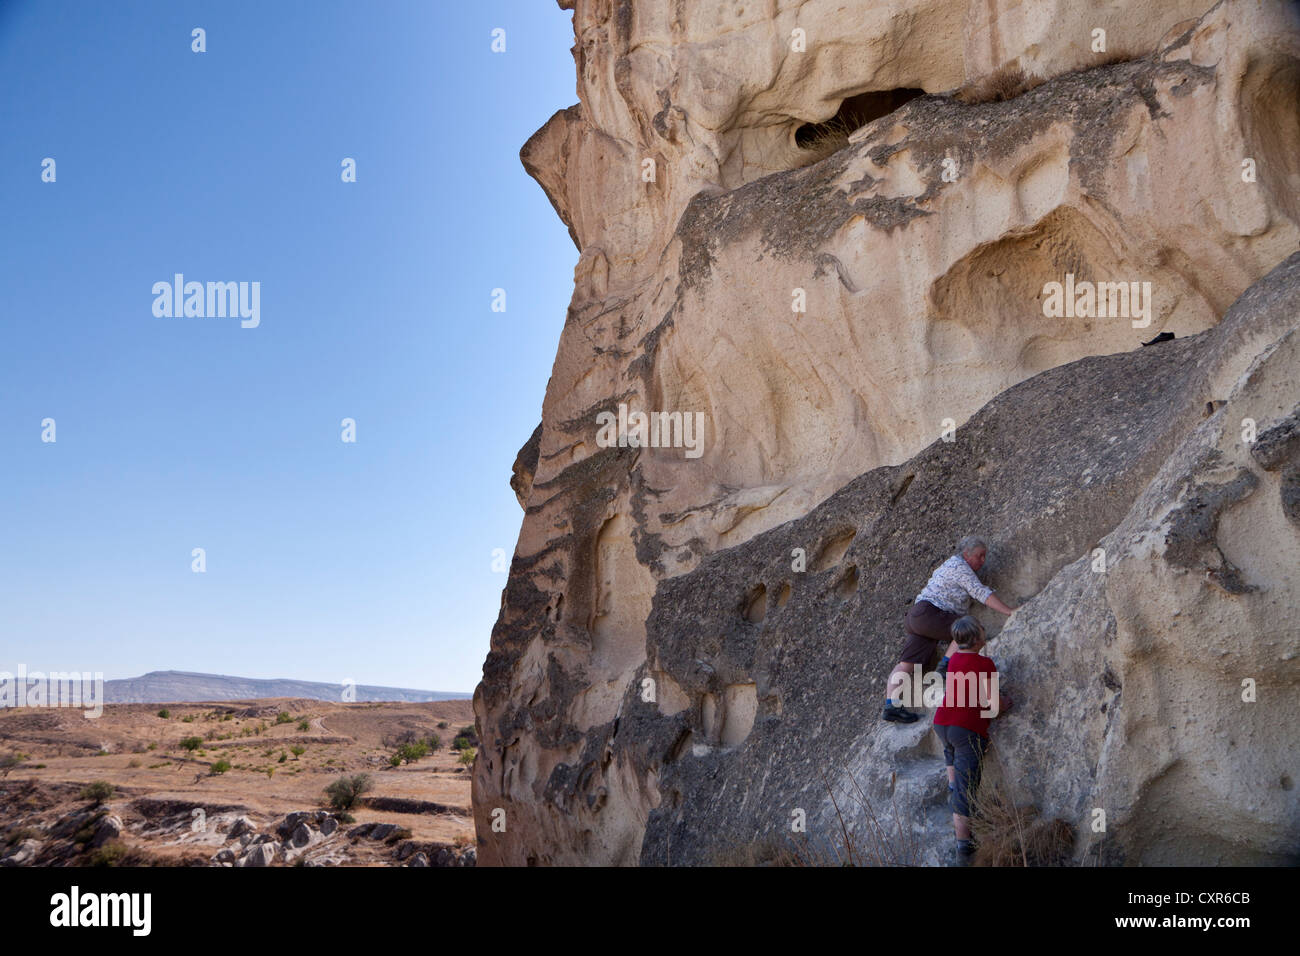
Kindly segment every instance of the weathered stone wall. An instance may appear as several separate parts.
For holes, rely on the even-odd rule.
[[[782,646],[826,639],[827,669],[809,671],[820,696],[783,725],[780,752],[828,775],[897,760],[866,738],[823,751],[811,742],[833,721],[867,734],[905,606],[959,528],[978,527],[1001,538],[1000,583],[1024,598],[1058,582],[1089,547],[1121,525],[1208,400],[1226,400],[1235,377],[1211,389],[1178,364],[1217,334],[1226,309],[1300,242],[1300,31],[1293,5],[1247,0],[1162,4],[953,2],[710,4],[600,2],[574,7],[579,104],[554,115],[520,153],[579,245],[575,288],[538,429],[519,455],[512,483],[526,512],[476,706],[483,745],[473,778],[482,863],[620,862],[704,859],[732,824],[715,820],[716,841],[670,852],[657,841],[696,813],[730,815],[746,841],[773,822],[717,805],[662,738],[720,755],[710,772],[737,791],[763,786],[763,814],[791,796],[792,773],[763,775],[775,752],[749,743],[767,722],[786,713],[791,686],[739,666],[727,679],[682,670],[729,631],[697,602],[736,573],[753,546],[814,517],[859,486],[877,489],[858,502],[884,525],[853,519],[856,581],[838,583],[849,604],[808,608],[804,635],[784,634]],[[679,448],[600,447],[596,415],[618,408],[704,414],[700,457]],[[1085,282],[1150,282],[1151,321],[1046,316],[1044,288],[1069,276]],[[938,468],[953,481],[1025,466],[1018,488],[981,482],[960,507],[944,498],[927,526],[880,502],[922,502]],[[778,581],[717,596],[760,639],[783,596]],[[845,136],[826,134],[805,149],[807,126],[833,118],[846,101],[883,114]],[[1111,450],[1107,438],[1142,431],[1128,404],[1091,394],[1113,386],[1157,425]],[[1221,346],[1244,369],[1272,339],[1262,334]],[[661,675],[652,713],[633,707],[641,679]],[[857,639],[873,647],[853,668],[837,663]],[[1177,342],[1132,351],[1160,331],[1175,332]],[[974,424],[1016,420],[996,440]],[[1107,30],[1108,53],[1091,51],[1092,29]],[[933,445],[945,426],[956,426],[957,443]],[[506,810],[506,833],[491,830],[494,808]],[[789,49],[796,26],[807,34],[803,53]],[[1073,470],[1050,472],[1049,447]],[[1187,761],[1168,763],[1175,790]],[[782,614],[801,604],[794,582]],[[697,624],[672,618],[696,606]],[[823,781],[802,780],[809,801]]]

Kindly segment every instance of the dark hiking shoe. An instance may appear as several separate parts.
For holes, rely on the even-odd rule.
[[[911,723],[919,720],[919,715],[909,711],[904,708],[890,704],[886,704],[882,713],[882,717],[886,722]]]

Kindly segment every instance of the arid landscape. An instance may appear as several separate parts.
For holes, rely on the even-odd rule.
[[[470,700],[417,703],[339,703],[283,698],[212,703],[108,705],[99,719],[87,719],[80,710],[17,708],[0,714],[0,866],[169,865],[265,866],[270,865],[468,866],[475,862],[468,762],[476,746]],[[331,805],[325,787],[358,774],[368,775],[370,786],[348,811]]]

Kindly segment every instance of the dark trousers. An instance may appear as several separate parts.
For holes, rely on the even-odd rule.
[[[986,737],[962,727],[934,724],[934,730],[944,746],[945,765],[955,768],[954,788],[950,795],[952,812],[962,816],[971,816],[971,802],[978,788],[982,769],[982,760],[989,744]]]
[[[951,640],[950,629],[952,624],[963,615],[945,611],[926,601],[917,601],[909,610],[905,618],[907,638],[899,661],[925,666],[929,663],[941,641],[945,643]]]

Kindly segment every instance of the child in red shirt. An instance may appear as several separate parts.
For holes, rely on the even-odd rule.
[[[971,800],[978,788],[983,757],[988,745],[988,726],[991,719],[1012,706],[1011,700],[998,692],[997,669],[993,661],[979,653],[985,644],[984,629],[974,617],[968,615],[957,620],[951,625],[951,635],[959,650],[950,657],[947,671],[944,702],[935,712],[934,729],[943,744],[957,846],[958,864],[966,864],[975,850],[971,841],[970,812]]]

